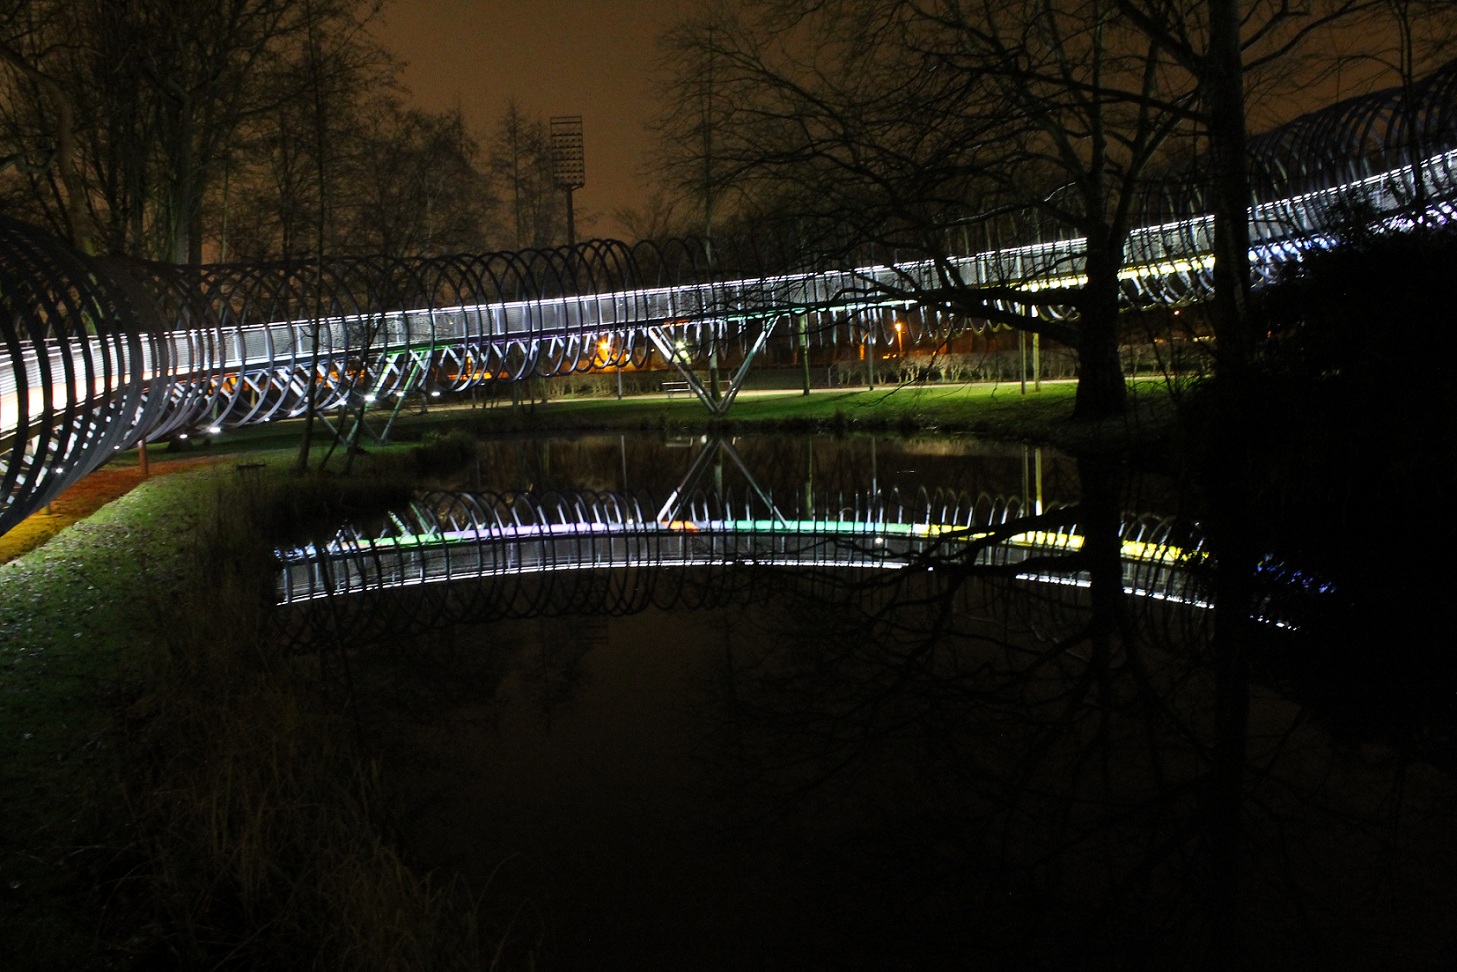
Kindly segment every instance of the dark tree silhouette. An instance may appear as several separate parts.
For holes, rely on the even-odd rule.
[[[929,286],[906,279],[880,288],[888,296],[1040,333],[1076,349],[1081,370],[1077,414],[1091,417],[1122,412],[1125,394],[1118,354],[1119,274],[1145,176],[1169,140],[1186,129],[1196,103],[1197,81],[1106,2],[916,3],[899,0],[841,0],[804,7],[785,3],[750,4],[750,15],[719,17],[685,27],[671,38],[683,95],[662,125],[670,150],[667,170],[687,194],[712,193],[723,210],[735,204],[755,221],[789,223],[809,246],[847,258],[866,256],[865,242],[876,244],[882,258],[930,260],[938,272]],[[951,260],[958,252],[996,247],[1029,231],[1046,239],[1077,239],[1062,279],[1035,287],[1013,270],[988,287],[966,282]]]

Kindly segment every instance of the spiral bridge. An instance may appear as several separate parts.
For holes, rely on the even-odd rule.
[[[678,371],[715,413],[727,411],[750,365],[776,332],[794,346],[903,342],[938,345],[952,330],[992,326],[923,310],[894,331],[891,313],[930,289],[1012,287],[1028,293],[1080,283],[1082,241],[1027,214],[1010,213],[947,229],[950,256],[935,261],[869,252],[850,264],[818,265],[790,248],[755,239],[736,252],[692,241],[628,244],[598,240],[570,248],[417,260],[365,259],[188,268],[84,257],[35,229],[0,219],[0,534],[121,449],[193,428],[235,426],[320,412],[356,415],[417,390],[443,390],[644,363],[651,352]],[[1410,95],[1392,90],[1330,106],[1251,142],[1256,200],[1251,212],[1253,274],[1265,280],[1309,247],[1325,245],[1355,204],[1378,224],[1448,220],[1457,195],[1457,66],[1427,77]],[[1211,292],[1211,223],[1196,162],[1191,170],[1149,184],[1127,249],[1122,293],[1129,306],[1187,303]],[[692,363],[721,357],[735,365],[725,395],[698,379]]]

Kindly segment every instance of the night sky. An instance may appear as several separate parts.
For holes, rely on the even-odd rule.
[[[643,207],[653,181],[643,166],[653,138],[646,128],[659,108],[653,86],[657,60],[656,40],[667,28],[699,6],[699,0],[388,0],[375,34],[406,66],[402,77],[417,105],[434,111],[460,106],[468,124],[484,146],[511,98],[528,116],[583,115],[588,184],[576,194],[577,220],[583,236],[618,236],[623,232],[611,214],[618,209]],[[1279,92],[1251,91],[1250,130],[1262,131],[1322,104],[1392,82],[1371,64],[1352,64],[1343,71]],[[1335,43],[1323,37],[1314,47]]]
[[[583,115],[588,184],[576,195],[579,225],[596,213],[599,219],[582,227],[592,236],[615,235],[620,231],[610,215],[616,209],[641,206],[650,190],[641,165],[652,138],[645,128],[657,109],[652,84],[656,37],[681,14],[694,6],[694,0],[389,0],[376,35],[407,64],[403,77],[418,105],[435,111],[460,106],[470,127],[484,143],[512,97],[528,115]]]

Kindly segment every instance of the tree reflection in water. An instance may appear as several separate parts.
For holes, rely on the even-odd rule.
[[[1249,683],[1238,774],[1220,764],[1232,747],[1216,709],[1228,678],[1213,647],[1211,610],[1124,596],[1117,541],[1121,491],[1115,471],[1084,461],[1079,519],[1089,540],[1060,570],[1085,572],[1088,587],[1027,582],[1006,569],[912,571],[886,581],[845,584],[838,597],[786,600],[735,623],[758,630],[734,633],[720,682],[715,760],[747,841],[774,841],[780,854],[820,880],[800,906],[820,916],[803,927],[832,929],[819,947],[850,962],[877,966],[928,953],[967,967],[1270,967],[1353,968],[1438,966],[1452,955],[1452,781],[1380,749],[1339,746],[1303,708],[1264,685]]]

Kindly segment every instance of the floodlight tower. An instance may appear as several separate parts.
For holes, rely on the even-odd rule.
[[[568,245],[575,245],[573,192],[585,185],[584,145],[582,116],[554,116],[550,118],[551,155],[554,186],[566,192],[566,206]]]

